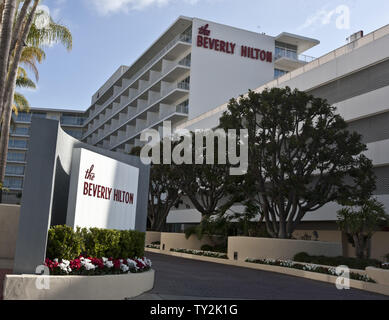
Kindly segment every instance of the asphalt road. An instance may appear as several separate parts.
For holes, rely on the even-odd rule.
[[[280,274],[250,269],[192,260],[151,253],[147,253],[147,257],[153,261],[153,268],[156,272],[155,286],[153,290],[137,298],[139,300],[211,300],[218,299],[225,300],[232,299],[255,300],[360,300],[389,299],[388,297],[354,289],[339,291],[334,285],[322,282]]]

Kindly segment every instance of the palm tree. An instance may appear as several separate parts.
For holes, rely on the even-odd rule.
[[[45,56],[43,48],[54,43],[60,43],[64,45],[68,51],[72,49],[72,36],[68,28],[60,24],[55,23],[51,18],[48,26],[44,28],[37,28],[34,22],[34,18],[39,0],[21,0],[17,1],[13,0],[4,0],[4,9],[0,7],[0,11],[3,10],[3,20],[1,21],[0,46],[0,118],[2,122],[0,138],[0,185],[4,180],[8,147],[8,142],[13,110],[16,103],[15,96],[21,104],[23,100],[19,94],[15,95],[15,88],[17,85],[20,63],[22,63],[30,68],[38,80],[38,70],[36,67],[36,62],[41,62]],[[18,12],[12,8],[16,1],[19,5],[23,1],[23,6]],[[5,76],[2,78],[3,65],[6,65]],[[2,52],[4,52],[8,58],[2,61]],[[0,204],[1,202],[1,188],[0,190]]]

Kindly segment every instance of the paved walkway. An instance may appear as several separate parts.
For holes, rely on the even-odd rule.
[[[196,300],[221,299],[225,300],[232,299],[252,299],[256,300],[271,299],[288,299],[299,300],[303,299],[322,300],[334,299],[338,300],[365,299],[389,299],[384,296],[354,289],[341,291],[336,289],[335,285],[286,275],[250,269],[186,259],[147,252],[147,257],[153,261],[153,268],[156,272],[155,286],[153,290],[137,298],[139,300]]]

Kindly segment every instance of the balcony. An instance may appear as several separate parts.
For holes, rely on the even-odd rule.
[[[159,117],[154,121],[146,121],[138,123],[137,128],[132,133],[127,135],[121,139],[118,139],[116,145],[112,146],[110,150],[113,150],[119,148],[123,145],[128,144],[132,140],[136,138],[141,135],[142,131],[155,127],[159,125],[164,121],[170,120],[170,121],[174,122],[174,120],[178,120],[187,119],[188,110],[183,106],[178,106],[168,109],[160,113]]]
[[[315,57],[309,56],[302,54],[298,54],[296,51],[285,48],[282,48],[276,47],[275,60],[275,67],[286,71],[292,71],[309,63],[316,59]]]
[[[168,57],[172,58],[176,55],[170,51],[179,43],[185,43],[187,47],[187,45],[192,43],[192,39],[191,35],[187,34],[180,34],[175,38],[167,45],[152,59],[134,75],[129,79],[125,79],[125,85],[115,91],[116,93],[104,103],[96,108],[95,111],[91,112],[89,118],[84,122],[87,124],[99,113],[117,97],[117,95],[122,94],[124,90],[128,89],[128,87],[136,81],[148,70],[156,63],[167,54],[172,55]],[[181,52],[181,49],[178,51]]]
[[[84,139],[94,132],[103,124],[108,121],[113,117],[124,110],[130,104],[141,97],[150,90],[151,91],[159,82],[164,81],[172,81],[177,78],[182,76],[189,71],[188,67],[176,62],[177,63],[172,63],[160,74],[160,78],[153,82],[149,81],[148,85],[143,84],[143,88],[135,91],[134,89],[130,92],[130,96],[124,99],[121,96],[121,103],[116,105],[113,109],[113,112],[108,114],[102,111],[97,119],[100,119],[91,125],[93,126],[87,128],[88,130],[84,137]],[[154,104],[169,92],[175,89],[189,90],[189,85],[179,85],[178,87],[176,82],[171,87],[167,88],[167,92],[163,90],[162,94],[156,92],[150,97],[149,101],[148,106],[144,106],[141,111],[145,111],[149,106]]]

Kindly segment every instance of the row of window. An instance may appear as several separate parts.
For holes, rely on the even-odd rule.
[[[10,162],[25,162],[26,160],[26,154],[25,152],[21,152],[9,151],[7,155],[7,161]]]
[[[10,133],[16,135],[20,135],[29,136],[30,132],[30,128],[28,127],[13,127],[15,128],[11,128]]]
[[[13,115],[14,120],[17,122],[31,122],[32,119],[37,118],[47,118],[47,113],[38,112],[28,113],[24,112],[20,112],[17,116]],[[81,116],[77,115],[62,115],[60,119],[60,123],[66,125],[76,125],[81,126],[84,124],[85,118]]]
[[[82,130],[68,129],[64,128],[64,131],[68,134],[75,138],[76,139],[81,140],[83,135],[83,131]]]
[[[7,164],[6,169],[6,175],[18,175],[23,176],[25,172],[25,167],[22,165],[17,165]]]
[[[15,139],[11,138],[10,140],[9,138],[9,148],[27,149],[28,147],[28,142],[27,140],[23,140]]]
[[[4,180],[4,187],[10,189],[22,189],[23,187],[23,180],[22,178],[12,177],[6,177]]]

